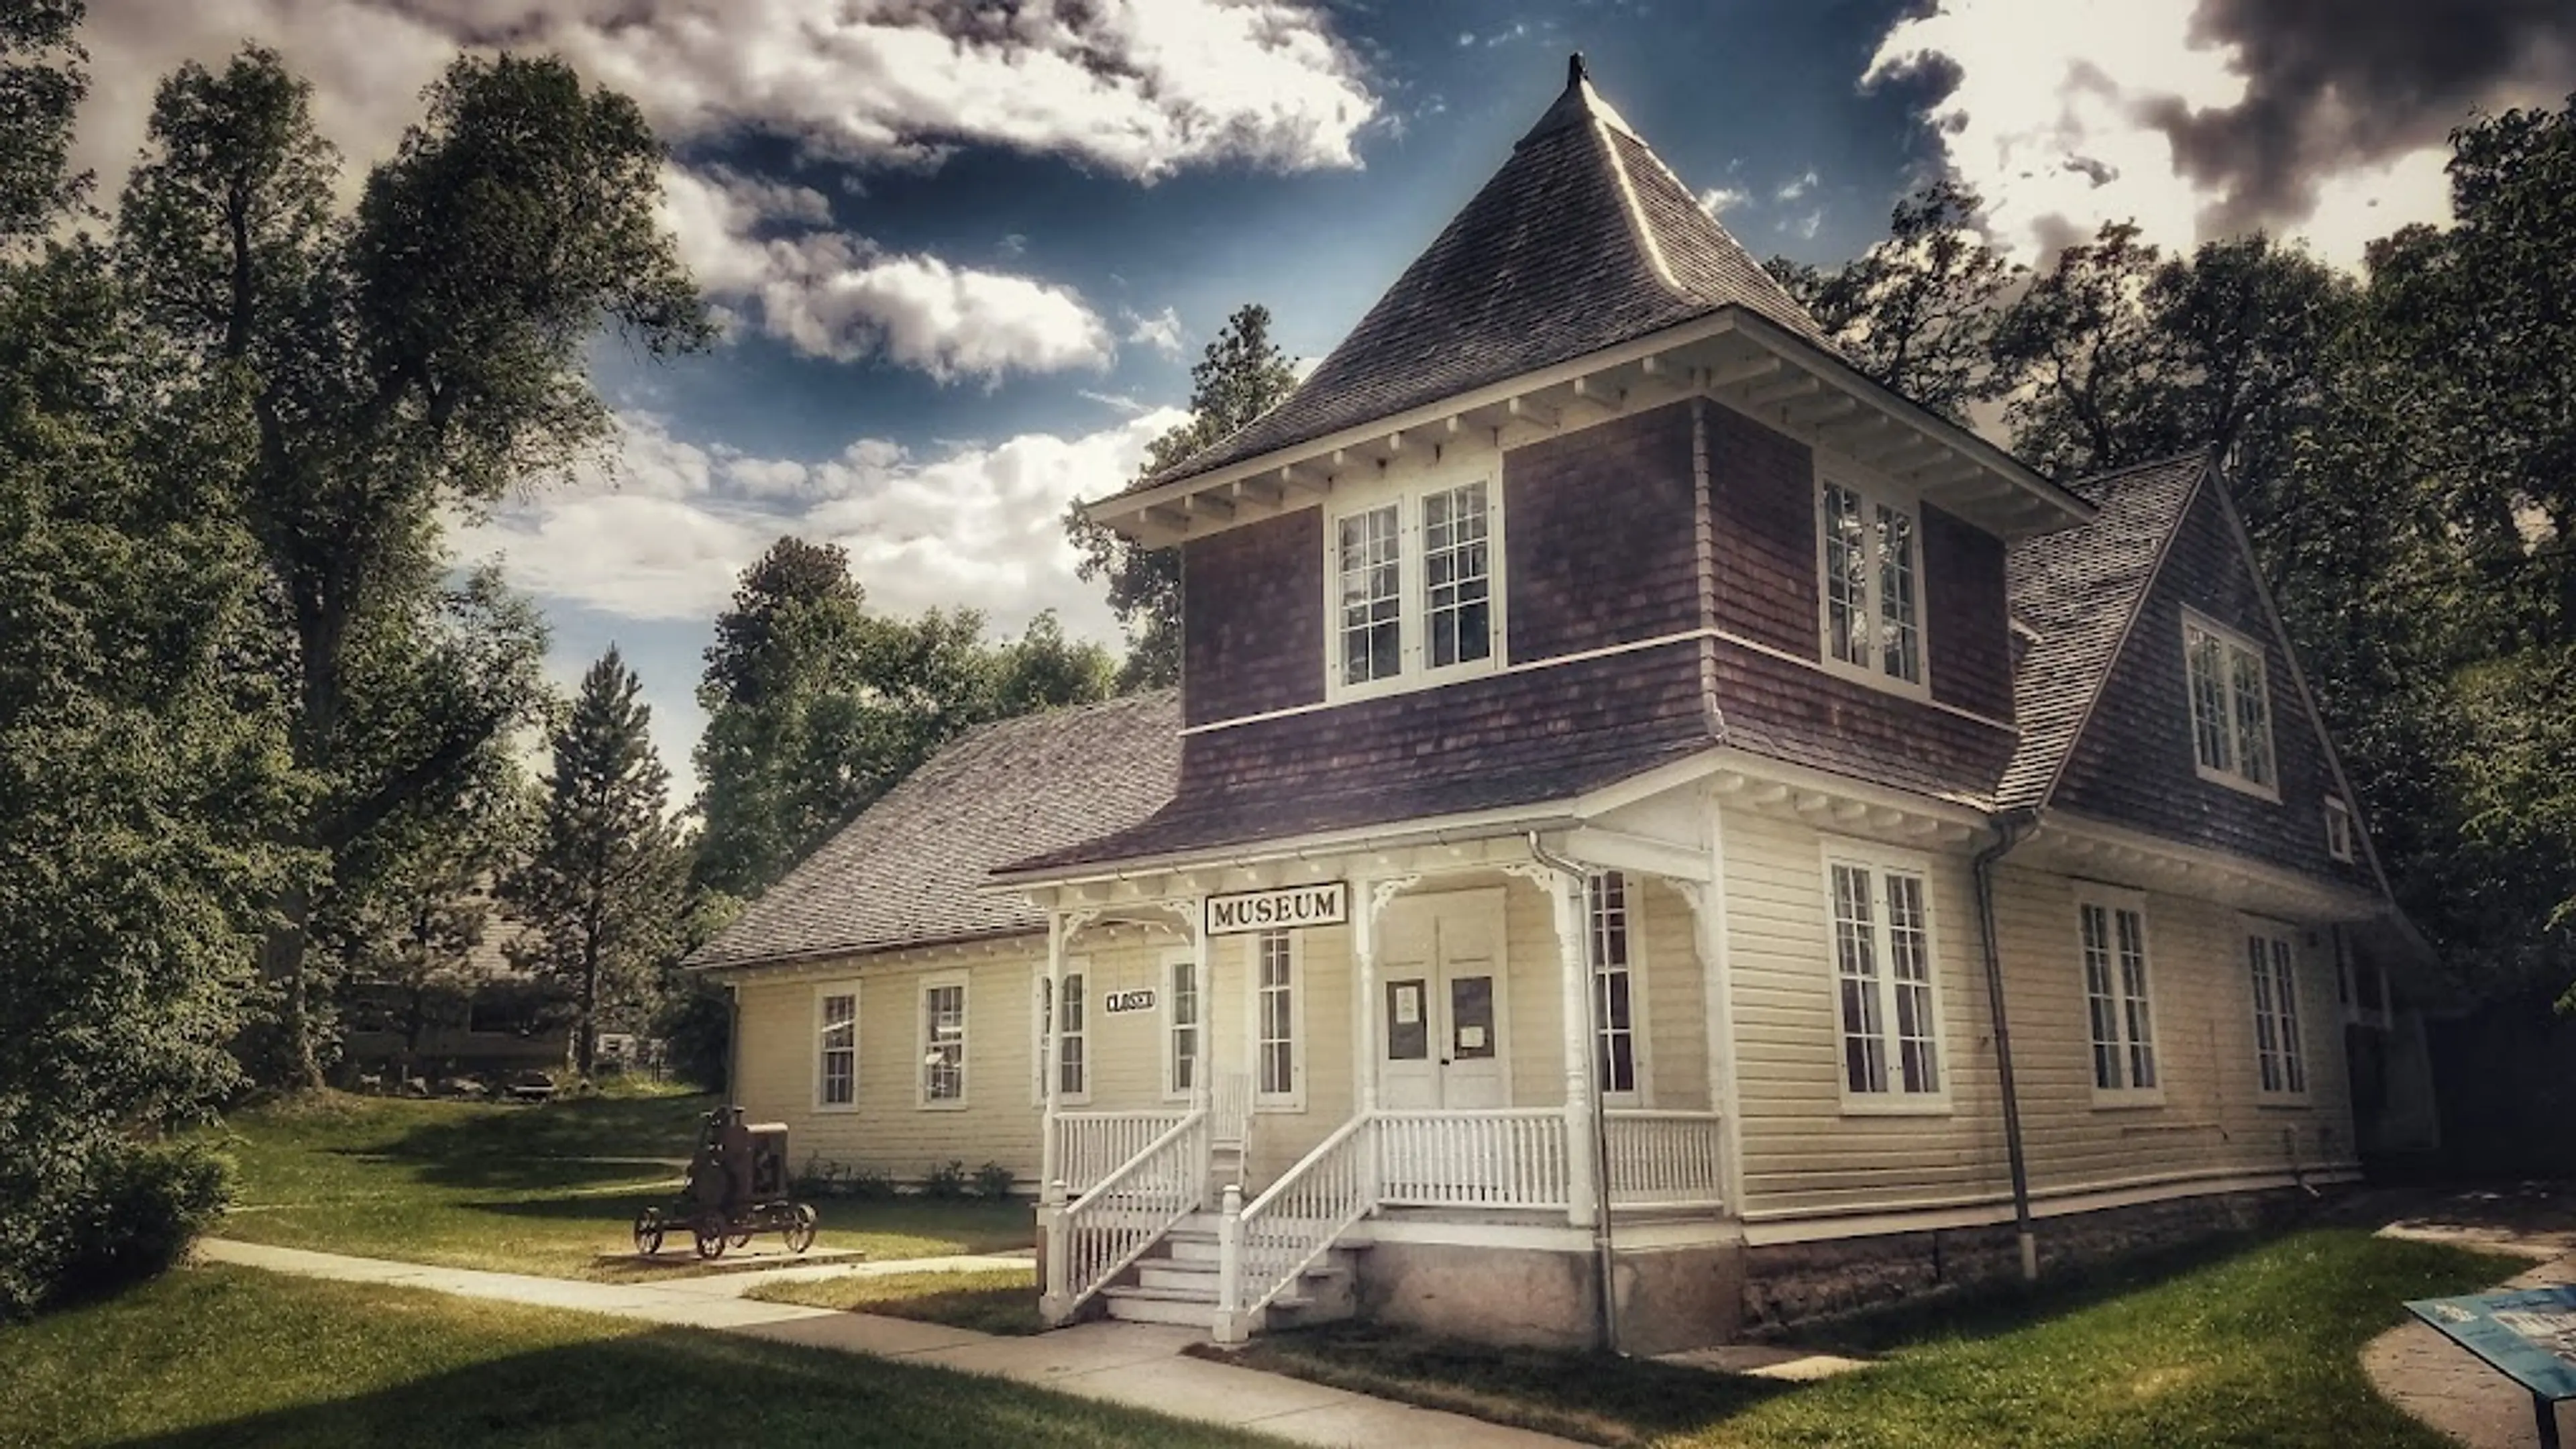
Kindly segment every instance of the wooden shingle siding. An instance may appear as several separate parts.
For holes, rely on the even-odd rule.
[[[1774,658],[1721,638],[1709,644],[1715,692],[1729,740],[1757,752],[1904,789],[1974,795],[1988,791],[2013,749],[2014,735],[2003,726],[1936,709],[1854,681]]]
[[[1183,546],[1185,722],[1194,725],[1320,702],[1324,696],[1325,608],[1322,510],[1311,507],[1191,541]]]
[[[1531,444],[1504,454],[1503,480],[1510,661],[1526,662],[1683,632],[1699,624],[1698,550],[1693,529],[1692,410],[1696,403],[1679,402]]]
[[[1925,643],[1931,693],[1935,699],[2007,723],[2013,719],[2013,682],[2005,581],[2005,550],[2001,539],[1927,504],[1921,512],[1926,623]]]
[[[2331,958],[2296,930],[2302,1033],[2311,1095],[2287,1107],[2258,1100],[2251,996],[2238,915],[2210,902],[2155,894],[2145,897],[2152,999],[2164,1100],[2160,1107],[2095,1107],[2072,880],[2008,867],[1998,874],[1998,932],[2032,1184],[2037,1193],[2130,1187],[2218,1172],[2248,1174],[2348,1164],[2353,1156]],[[1758,1216],[1899,1208],[2008,1194],[2009,1178],[1970,865],[1965,856],[1933,856],[1929,895],[1950,1107],[1946,1115],[1845,1116],[1841,1102],[1839,1031],[1819,832],[1801,823],[1730,810],[1724,817],[1727,898],[1748,1212]]]
[[[2301,703],[2285,648],[2265,616],[2252,564],[2232,532],[2215,479],[2203,484],[2180,523],[2170,550],[2070,755],[2052,806],[2317,875],[2371,886],[2366,867],[2333,861],[2326,851],[2323,800],[2333,787],[2319,728]],[[2279,803],[2199,777],[2181,623],[2185,606],[2262,645],[2279,782]]]
[[[1803,659],[1821,659],[1816,551],[1817,510],[1812,453],[1807,446],[1725,406],[1701,403],[1714,553],[1716,626]]]

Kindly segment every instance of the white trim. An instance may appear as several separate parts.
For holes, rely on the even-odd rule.
[[[914,1017],[915,1051],[911,1070],[915,1085],[916,1109],[928,1111],[959,1111],[967,1108],[971,1102],[973,1033],[971,1025],[971,988],[967,972],[947,972],[924,975],[918,979]],[[930,993],[951,987],[958,991],[958,1028],[957,1093],[953,1098],[933,1099],[930,1094],[931,1068],[928,1060],[932,1046],[929,1017]]]
[[[1932,857],[1842,836],[1820,835],[1819,859],[1826,933],[1823,957],[1833,998],[1832,1061],[1844,1115],[1948,1115],[1952,1110],[1950,1084],[1956,1064],[1947,1035]],[[1846,1023],[1842,1019],[1840,961],[1834,875],[1837,866],[1863,870],[1871,886],[1872,939],[1887,1091],[1856,1091],[1851,1087],[1845,1052]],[[1934,1089],[1924,1093],[1903,1088],[1892,950],[1892,915],[1886,883],[1890,872],[1913,877],[1920,884],[1924,958],[1932,1007],[1928,1031],[1934,1054]]]
[[[2245,634],[2185,604],[2180,610],[2185,696],[2196,771],[2199,778],[2276,804],[2280,803],[2282,770],[2269,675],[2268,650]],[[2232,763],[2226,768],[2212,766],[2201,758],[2199,735],[2199,696],[2192,677],[2192,635],[2196,629],[2220,644],[2222,715]],[[2270,780],[2257,782],[2243,771],[2245,752],[2240,726],[2242,707],[2238,699],[2235,665],[2238,653],[2251,657],[2260,673],[2263,712],[2263,744]]]
[[[1188,966],[1193,972],[1194,1050],[1192,1058],[1194,1081],[1204,1079],[1209,1059],[1210,1005],[1208,984],[1194,945],[1167,949],[1158,958],[1158,1007],[1156,1017],[1163,1099],[1186,1101],[1194,1098],[1195,1087],[1177,1082],[1178,1055],[1176,1048],[1178,994],[1173,983],[1177,969]]]
[[[2308,1048],[2308,1026],[2311,1016],[2305,983],[2310,973],[2302,970],[2300,932],[2287,923],[2247,914],[2236,917],[2235,953],[2248,1033],[2247,1043],[2254,1072],[2255,1096],[2258,1104],[2297,1107],[2309,1106],[2312,1098],[2314,1059]],[[2285,986],[2290,995],[2286,1011],[2276,1002],[2271,1014],[2284,1039],[2279,1052],[2284,1086],[2270,1089],[2263,1084],[2261,1053],[2262,1011],[2247,949],[2260,940],[2265,948],[2264,968],[2276,977],[2286,968],[2287,980],[2268,983],[2277,991]],[[2299,1085],[2294,1091],[2286,1084],[2294,1075]]]
[[[1244,943],[1248,1016],[1246,1040],[1249,1045],[1253,1112],[1258,1113],[1304,1113],[1307,1109],[1306,1090],[1312,1043],[1307,1024],[1307,993],[1304,969],[1303,930],[1253,932],[1240,938]],[[1266,1039],[1263,1033],[1263,942],[1270,937],[1281,937],[1287,945],[1289,1010],[1290,1088],[1284,1092],[1262,1090]]]
[[[2156,993],[2160,969],[2145,892],[2084,880],[2074,881],[2072,936],[2078,1019],[2087,1025],[2082,1041],[2091,1103],[2097,1110],[2163,1106],[2168,1063],[2160,1042],[2164,1018]],[[2124,1086],[2104,1089],[2098,1064],[2094,1062],[2089,973],[2084,932],[2086,909],[2102,910],[2108,934],[2104,941],[2117,1061]],[[2138,920],[2140,965],[2144,978],[2143,1000],[2149,1021],[2145,1048],[2156,1082],[2144,1088],[2133,1085],[2136,1041],[2131,1032],[2118,935],[2119,915],[2132,912]]]
[[[2080,814],[2059,806],[2050,810],[2032,841],[2077,842],[2142,859],[2165,862],[2200,875],[2198,888],[2184,888],[2180,893],[2197,894],[2232,877],[2245,884],[2302,900],[2302,905],[2329,916],[2339,912],[2351,920],[2374,916],[2385,903],[2361,889],[2324,877],[2294,871],[2210,847],[2189,844]]]
[[[1899,1206],[1840,1209],[1783,1209],[1745,1213],[1742,1218],[1745,1245],[1751,1247],[1983,1226],[2011,1221],[2015,1213],[2008,1193],[1993,1193],[1931,1200]],[[2034,1217],[2058,1217],[2162,1201],[2240,1191],[2264,1191],[2361,1180],[2360,1164],[2350,1160],[2301,1171],[2245,1172],[2224,1167],[2177,1174],[2149,1175],[2103,1183],[2036,1189],[2031,1194]]]
[[[816,983],[812,991],[813,1034],[809,1040],[808,1068],[811,1075],[811,1107],[817,1113],[843,1114],[860,1111],[861,1022],[861,984],[856,978]],[[850,1035],[850,1101],[835,1103],[825,1101],[825,1081],[823,1033],[827,1028],[825,1014],[827,999],[846,996],[851,1002],[851,1015],[847,1024]]]
[[[1890,480],[1862,475],[1868,470],[1811,452],[1811,518],[1817,595],[1818,666],[1827,674],[1907,699],[1930,702],[1931,692],[1930,646],[1921,499],[1918,493]],[[1840,490],[1855,499],[1861,511],[1863,550],[1863,589],[1858,611],[1868,662],[1860,664],[1840,657],[1831,649],[1833,608],[1827,559],[1830,542],[1824,506],[1828,488]],[[1914,633],[1914,678],[1890,672],[1885,669],[1880,627],[1884,603],[1880,588],[1884,565],[1874,518],[1880,509],[1900,514],[1907,520],[1911,562],[1907,581]]]
[[[1622,928],[1627,958],[1620,968],[1627,976],[1629,1012],[1628,1032],[1633,1088],[1615,1092],[1603,1081],[1600,1098],[1606,1109],[1655,1107],[1650,1010],[1650,980],[1645,938],[1644,886],[1650,876],[1613,866],[1588,870],[1584,890],[1587,957],[1595,998],[1595,1056],[1600,1059],[1600,1038],[1608,1032],[1607,1002],[1599,997],[1604,964],[1592,948],[1599,946],[1597,887],[1604,876],[1615,874],[1621,879]],[[1495,985],[1498,999],[1508,995],[1508,959],[1497,961],[1501,978]],[[1509,1105],[1510,1064],[1505,1060],[1506,1105]],[[1502,1029],[1499,1007],[1497,1031]]]
[[[2356,863],[2354,844],[2356,827],[2354,813],[2349,805],[2339,797],[2328,795],[2323,801],[2327,855],[2334,861],[2347,864]]]
[[[1512,1222],[1454,1216],[1459,1209],[1387,1209],[1354,1225],[1340,1240],[1346,1247],[1396,1243],[1510,1251],[1591,1254],[1598,1248],[1591,1229],[1558,1223]],[[1627,1220],[1623,1217],[1615,1230],[1618,1253],[1735,1245],[1743,1242],[1743,1227],[1732,1219],[1695,1215]]]
[[[1058,1075],[1058,1105],[1081,1106],[1091,1102],[1096,1056],[1088,1050],[1096,1034],[1093,1007],[1097,994],[1092,991],[1092,958],[1087,954],[1068,954],[1061,977],[1065,985],[1057,1005],[1056,1048],[1048,1068]],[[1069,1090],[1061,1084],[1067,1043],[1080,1044],[1080,1087]],[[1076,1030],[1064,1030],[1062,1004],[1066,1001],[1074,1002],[1080,1025]]]
[[[1482,677],[1503,670],[1507,644],[1507,580],[1502,469],[1500,453],[1466,453],[1395,480],[1380,478],[1338,489],[1323,511],[1322,567],[1324,705],[1330,706],[1435,687],[1458,680]],[[1481,485],[1485,493],[1486,605],[1487,648],[1484,657],[1436,667],[1429,662],[1426,503],[1430,497]],[[1347,520],[1393,508],[1398,576],[1396,595],[1397,672],[1354,684],[1344,680],[1340,529]]]

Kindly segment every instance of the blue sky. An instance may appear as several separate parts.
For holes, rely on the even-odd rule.
[[[183,58],[218,59],[246,39],[275,46],[314,83],[319,121],[360,170],[391,149],[424,84],[462,47],[496,42],[559,53],[638,98],[673,147],[665,215],[729,329],[712,353],[655,366],[603,345],[594,370],[622,425],[613,453],[452,528],[459,558],[499,557],[554,625],[553,673],[568,682],[613,639],[642,672],[664,752],[688,789],[699,656],[735,572],[781,532],[843,541],[880,608],[975,607],[1012,633],[1049,608],[1077,635],[1116,638],[1096,589],[1075,579],[1055,522],[1067,499],[1118,487],[1186,396],[1188,363],[1235,305],[1263,302],[1292,354],[1321,356],[1494,168],[1563,84],[1566,53],[1583,50],[1601,91],[1754,252],[1834,262],[1873,242],[1899,193],[1947,169],[1985,191],[1993,239],[2022,259],[2117,215],[2176,247],[2249,215],[2349,261],[2367,237],[2442,214],[2439,137],[2470,102],[2553,98],[2576,67],[2501,56],[2352,131],[2337,91],[2269,67],[2285,42],[2255,0],[1843,0],[1839,3],[1443,0],[1034,0],[1006,11],[956,0],[195,0],[90,0],[95,85],[80,149],[111,191],[138,142],[152,82]],[[2289,111],[2302,120],[2292,185],[2254,183],[2176,148],[2176,129],[2151,117],[2167,101],[2218,130]]]

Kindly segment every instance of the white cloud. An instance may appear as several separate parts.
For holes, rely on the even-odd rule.
[[[81,157],[114,180],[139,142],[151,84],[183,58],[218,61],[249,38],[277,47],[314,84],[325,132],[363,161],[382,155],[416,111],[418,89],[471,41],[560,54],[635,98],[666,137],[683,141],[757,131],[793,139],[813,153],[869,163],[922,164],[961,144],[1063,155],[1141,180],[1230,159],[1290,169],[1356,167],[1355,138],[1380,110],[1357,59],[1307,0],[1043,0],[1002,11],[939,0],[187,0],[93,0],[86,35],[99,81]]]
[[[765,458],[720,446],[703,447],[673,438],[661,418],[632,413],[621,416],[618,457],[555,488],[508,500],[479,518],[451,520],[451,542],[468,561],[499,555],[512,582],[544,598],[634,620],[709,620],[726,605],[740,570],[782,533],[841,543],[875,606],[900,615],[959,605],[983,609],[999,629],[1014,631],[1050,607],[1077,636],[1114,640],[1118,632],[1096,585],[1080,582],[1059,522],[1069,500],[1112,492],[1134,476],[1152,439],[1187,419],[1182,411],[1159,407],[1087,435],[1024,434],[993,445],[957,445],[926,461],[883,439],[858,439],[834,457],[814,460]]]
[[[1175,308],[1167,305],[1158,313],[1149,317],[1127,312],[1124,316],[1129,328],[1123,339],[1126,343],[1150,346],[1167,357],[1178,357],[1183,349],[1183,327]]]
[[[1701,209],[1713,218],[1750,200],[1749,193],[1741,189],[1722,186],[1703,189],[1696,198]]]
[[[1819,184],[1819,176],[1815,170],[1810,169],[1779,188],[1775,194],[1775,200],[1784,203],[1795,201],[1805,196]]]
[[[2209,43],[2195,33],[2196,0],[1944,0],[1938,9],[1901,21],[1884,37],[1863,83],[1876,84],[1939,58],[1957,69],[1958,86],[1929,113],[1952,169],[1983,195],[1997,244],[2026,262],[2111,220],[2136,219],[2149,242],[2184,250],[2201,240],[2203,219],[2221,197],[2179,172],[2170,135],[2154,121],[2149,107],[2170,97],[2194,112],[2233,107],[2248,93],[2234,45]],[[2286,230],[2306,237],[2323,258],[2356,265],[2366,242],[2411,222],[2447,219],[2447,195],[2440,168],[2447,151],[2432,146],[2324,177],[2315,209]]]

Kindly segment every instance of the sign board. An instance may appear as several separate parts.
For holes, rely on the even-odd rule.
[[[2412,1314],[2513,1380],[2532,1395],[2541,1445],[2554,1449],[2559,1443],[2553,1406],[2556,1401],[2576,1397],[2576,1287],[2552,1287],[2473,1296],[2412,1301],[2404,1305]]]
[[[1210,936],[1339,924],[1348,920],[1349,890],[1346,880],[1326,883],[1210,896],[1205,899],[1204,927]]]
[[[1156,993],[1150,988],[1141,988],[1108,993],[1103,999],[1103,1010],[1110,1015],[1152,1010],[1156,1003]]]

